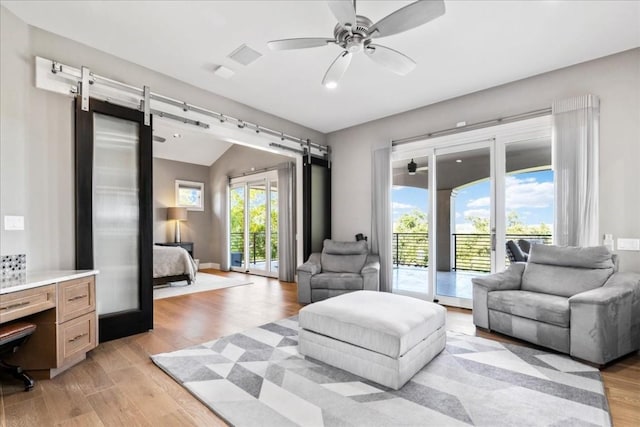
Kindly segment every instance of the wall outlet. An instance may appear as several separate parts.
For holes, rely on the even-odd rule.
[[[618,250],[635,251],[640,251],[640,239],[624,238],[618,238],[617,240],[617,244]]]
[[[6,215],[8,216],[4,216],[4,230],[11,231],[17,231],[24,230],[24,216],[10,216]]]

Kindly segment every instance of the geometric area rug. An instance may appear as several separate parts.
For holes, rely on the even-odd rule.
[[[611,426],[611,420],[599,370],[561,355],[448,331],[446,348],[402,388],[396,391],[310,358],[306,358],[297,352],[298,324],[295,316],[185,349],[152,356],[152,361],[232,426],[450,426],[470,425],[487,426]]]

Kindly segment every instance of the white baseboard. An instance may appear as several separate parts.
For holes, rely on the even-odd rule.
[[[218,263],[200,263],[199,268],[202,269],[220,269],[220,264]]]

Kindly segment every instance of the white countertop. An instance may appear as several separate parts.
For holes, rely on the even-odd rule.
[[[60,270],[58,271],[28,271],[17,277],[0,281],[0,295],[38,287],[75,279],[98,274],[99,270]]]

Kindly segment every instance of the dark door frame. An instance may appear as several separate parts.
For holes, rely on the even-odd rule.
[[[139,203],[139,284],[139,309],[107,314],[99,316],[99,341],[102,342],[147,331],[153,328],[152,246],[153,242],[152,216],[153,196],[152,167],[152,125],[144,126],[144,112],[90,98],[89,111],[82,111],[80,99],[75,100],[75,158],[76,264],[76,269],[100,269],[94,264],[93,241],[93,171],[94,141],[93,116],[97,113],[139,123],[138,167]]]
[[[304,260],[307,260],[312,251],[312,229],[311,225],[314,218],[312,218],[312,166],[319,166],[329,169],[328,179],[323,200],[325,228],[325,234],[324,238],[331,238],[331,176],[329,164],[328,160],[306,155],[303,158],[303,248]]]

